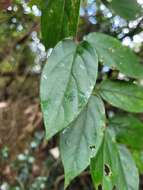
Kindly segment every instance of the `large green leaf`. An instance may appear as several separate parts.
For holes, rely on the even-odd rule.
[[[43,0],[41,7],[42,11],[41,22],[41,29],[43,41],[46,48],[54,47],[56,44],[58,42],[64,38],[70,36],[75,36],[77,31],[77,27],[79,14],[80,0],[47,0]]]
[[[143,112],[143,87],[137,85],[129,82],[117,81],[112,81],[108,80],[102,82],[99,88],[99,92],[102,97],[108,102],[114,106],[124,110],[126,111],[140,113],[138,112]]]
[[[137,2],[137,0],[102,0],[108,7],[112,7],[110,8],[114,10],[112,11],[116,11],[114,12],[125,19],[129,20],[133,20],[139,17],[140,15],[141,17],[142,8]]]
[[[97,189],[100,186],[102,186],[104,190],[111,190],[115,188],[115,189],[122,190],[138,190],[139,186],[139,179],[138,172],[130,153],[129,152],[126,148],[122,146],[118,146],[115,141],[114,135],[109,131],[106,131],[104,139],[102,144],[96,156],[91,159],[91,173],[94,185]]]
[[[90,161],[91,154],[93,154],[98,151],[98,149],[102,142],[103,134],[105,123],[105,113],[104,106],[102,100],[98,97],[96,97],[92,96],[89,102],[86,107],[81,113],[77,119],[72,123],[71,123],[69,127],[64,130],[61,135],[60,142],[61,155],[65,171],[65,184],[66,188],[67,186],[73,178],[77,176],[89,165]]]
[[[117,140],[121,143],[126,144],[130,147],[132,148],[143,149],[143,123],[137,118],[131,115],[117,115],[115,116],[109,120],[109,126],[115,131],[117,138]]]
[[[85,37],[85,39],[89,42],[90,42],[97,51],[97,54],[98,52],[100,62],[112,68],[112,69],[116,69],[120,71],[122,73],[130,77],[137,78],[143,78],[143,65],[140,64],[139,61],[138,57],[133,53],[131,49],[122,45],[120,41],[115,38],[112,37],[101,33],[92,33]]]
[[[46,130],[46,136],[48,139],[61,130],[68,126],[70,122],[72,122],[83,109],[87,103],[96,82],[97,75],[98,59],[94,50],[87,42],[82,42],[81,44],[77,44],[70,40],[64,40],[57,45],[48,59],[48,61],[43,70],[41,81],[40,92],[42,109],[43,113]]]

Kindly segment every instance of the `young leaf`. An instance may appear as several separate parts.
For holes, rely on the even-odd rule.
[[[102,186],[104,190],[111,190],[115,188],[116,190],[116,188],[120,190],[138,190],[139,186],[139,178],[137,169],[129,151],[124,147],[122,146],[118,146],[115,141],[113,134],[109,131],[106,131],[104,139],[102,144],[99,150],[96,155],[96,156],[91,159],[91,173],[94,185],[98,189],[99,186]]]
[[[138,112],[143,112],[143,87],[137,85],[132,83],[120,81],[112,81],[108,80],[102,82],[99,88],[99,92],[100,94],[103,98],[104,99],[112,105],[118,108],[122,109],[126,111],[140,113]]]
[[[115,13],[127,20],[132,20],[136,19],[140,16],[141,16],[142,11],[142,7],[138,4],[137,0],[103,0],[104,3],[109,7],[111,7]]]
[[[96,154],[94,153],[98,151],[98,149],[102,142],[103,134],[105,123],[105,113],[104,106],[102,101],[99,97],[91,96],[89,102],[86,107],[80,114],[76,120],[67,128],[61,133],[60,143],[61,155],[64,167],[65,173],[65,187],[67,187],[71,181],[71,180],[77,176],[89,165],[90,161],[91,154]]]
[[[41,31],[44,44],[46,48],[47,49],[51,47],[54,47],[57,43],[58,42],[64,38],[70,36],[75,36],[77,31],[77,27],[79,14],[80,0],[47,0],[43,0],[43,1],[41,4],[42,15],[41,18]]]
[[[41,103],[44,119],[46,130],[46,134],[47,140],[58,132],[66,127],[73,121],[86,105],[96,82],[97,75],[98,59],[96,54],[93,48],[85,41],[78,45],[71,40],[64,40],[57,45],[54,49],[50,57],[48,58],[48,62],[45,66],[43,70],[40,89]]]
[[[130,77],[137,78],[143,78],[143,65],[140,64],[139,61],[138,57],[133,53],[131,49],[122,45],[120,41],[115,38],[112,37],[101,33],[92,33],[85,37],[85,38],[88,42],[92,44],[95,49],[96,49],[99,56],[99,60],[104,64],[112,68],[112,69],[116,69],[120,71],[122,73]]]
[[[135,117],[131,115],[117,115],[115,116],[109,120],[109,126],[115,131],[117,140],[121,143],[124,144],[128,145],[129,147],[137,149],[142,149],[143,147],[143,124],[140,120]]]

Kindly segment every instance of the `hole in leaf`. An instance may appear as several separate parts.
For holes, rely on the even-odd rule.
[[[98,190],[103,190],[101,183],[98,187]]]
[[[95,149],[95,145],[90,145],[89,148],[92,149],[90,150]]]
[[[106,164],[105,163],[104,168],[105,176],[110,176],[111,175],[111,171],[109,166]]]

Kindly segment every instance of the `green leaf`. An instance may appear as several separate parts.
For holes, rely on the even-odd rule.
[[[140,16],[141,16],[142,11],[142,7],[137,3],[137,0],[107,0],[105,1],[103,0],[108,7],[112,7],[110,8],[117,14],[127,20],[132,20],[136,19]]]
[[[48,62],[45,66],[43,70],[41,81],[40,91],[42,111],[43,111],[44,119],[46,130],[46,136],[48,139],[69,125],[73,121],[86,105],[96,82],[98,66],[98,59],[96,54],[93,48],[85,41],[80,44],[76,44],[71,40],[64,40],[57,45],[52,52],[51,56],[48,58]]]
[[[99,186],[102,186],[104,190],[111,190],[115,188],[119,189],[120,190],[138,190],[139,186],[139,178],[137,169],[129,151],[124,147],[122,146],[118,146],[115,141],[114,135],[109,131],[107,130],[102,144],[96,156],[91,159],[91,173],[94,185],[98,189]]]
[[[110,119],[109,120],[109,126],[115,131],[117,139],[120,143],[125,144],[132,148],[139,149],[143,149],[143,123],[137,118],[131,115],[117,115]]]
[[[103,98],[104,99],[112,105],[116,107],[124,110],[130,112],[134,112],[138,113],[143,112],[143,87],[137,85],[129,82],[117,81],[113,81],[107,80],[102,82],[99,88],[99,92],[100,94]]]
[[[104,105],[102,101],[99,97],[91,96],[89,102],[85,108],[74,122],[70,124],[70,126],[63,131],[61,135],[60,142],[61,155],[64,167],[65,173],[65,187],[67,187],[73,178],[74,178],[80,174],[89,164],[91,155],[98,151],[98,149],[102,142],[104,128],[105,126],[105,114]]]
[[[61,40],[66,37],[73,36],[75,36],[77,31],[78,18],[79,16],[80,0],[55,0],[43,0],[42,5],[41,27],[41,31],[44,45],[45,45],[46,49],[53,47]]]
[[[142,174],[143,174],[143,151],[133,150],[132,153],[134,159],[139,170],[139,173]]]
[[[133,53],[131,49],[127,47],[122,45],[120,41],[115,38],[112,37],[101,33],[92,33],[85,37],[85,38],[88,42],[92,44],[95,49],[96,49],[99,56],[99,60],[105,65],[109,66],[110,68],[119,70],[122,73],[130,77],[137,78],[143,78],[143,64],[142,66],[139,62],[139,58]]]

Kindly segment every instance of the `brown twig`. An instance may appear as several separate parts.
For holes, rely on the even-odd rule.
[[[131,37],[131,38],[135,35],[139,33],[143,30],[142,23],[143,25],[143,18],[142,18],[134,29],[133,29],[128,33],[123,36],[120,40],[122,40],[127,37]]]

